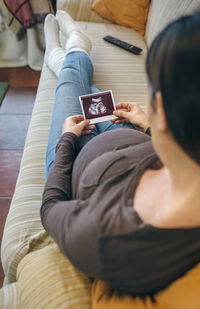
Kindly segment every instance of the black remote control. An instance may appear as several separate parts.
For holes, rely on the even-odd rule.
[[[103,37],[104,40],[115,45],[128,51],[138,55],[142,53],[140,52],[144,51],[140,48],[126,42],[120,40],[114,37],[110,36],[107,36]]]

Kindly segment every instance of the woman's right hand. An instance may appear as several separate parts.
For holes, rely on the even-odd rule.
[[[70,132],[74,134],[79,137],[82,135],[86,135],[91,133],[91,130],[95,128],[95,125],[89,125],[90,121],[84,119],[83,115],[75,115],[65,119],[65,120],[62,127],[62,133]]]
[[[142,110],[138,104],[132,103],[120,103],[116,104],[116,110],[112,113],[116,116],[120,118],[111,121],[114,122],[117,124],[127,122],[129,122],[137,128],[135,129],[137,129],[144,132],[149,128],[149,123],[148,118],[144,111]]]

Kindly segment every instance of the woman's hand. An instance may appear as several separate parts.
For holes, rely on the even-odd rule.
[[[73,133],[78,136],[89,134],[91,133],[91,130],[95,128],[95,125],[89,125],[90,120],[84,120],[84,119],[83,115],[75,115],[65,119],[65,120],[62,127],[62,133],[70,132]]]
[[[149,124],[147,116],[144,112],[140,107],[140,106],[134,103],[120,103],[116,105],[116,110],[112,113],[116,116],[120,118],[119,119],[111,120],[117,124],[127,122],[129,122],[135,126],[136,128],[137,129],[144,132],[149,128]]]

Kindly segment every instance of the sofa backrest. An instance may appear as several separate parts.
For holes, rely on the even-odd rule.
[[[182,15],[185,15],[190,13],[198,9],[200,9],[200,0],[152,0],[148,16],[146,27],[145,37],[148,48],[157,34],[170,22],[174,20]]]
[[[92,9],[92,5],[94,1],[95,0],[57,0],[57,10],[63,10],[67,12],[74,20],[79,21],[84,21],[100,23],[112,23],[99,15],[93,10]]]

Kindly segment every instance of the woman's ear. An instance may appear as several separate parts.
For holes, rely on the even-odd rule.
[[[166,117],[163,105],[162,95],[160,91],[159,91],[155,93],[156,108],[156,112],[155,110],[156,118],[156,124],[157,130],[163,133],[167,132],[168,130],[168,126]]]

